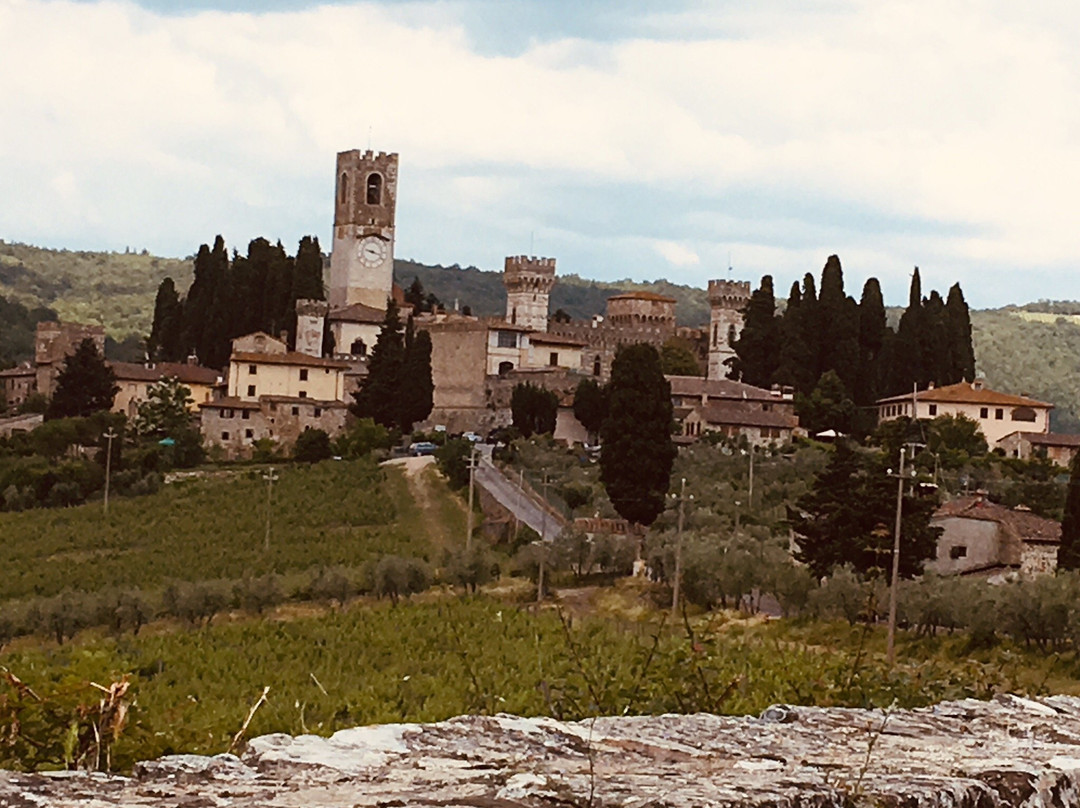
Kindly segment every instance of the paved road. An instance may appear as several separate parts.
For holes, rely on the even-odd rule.
[[[525,492],[520,491],[516,480],[510,480],[493,466],[489,457],[482,454],[475,476],[475,482],[487,491],[522,523],[534,530],[546,541],[554,539],[561,531],[564,521],[561,517],[543,508]]]

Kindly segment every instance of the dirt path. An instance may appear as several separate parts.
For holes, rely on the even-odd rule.
[[[449,491],[445,492],[446,496],[441,496],[435,486],[442,486],[445,490],[445,484],[439,479],[434,457],[429,456],[398,458],[384,462],[384,465],[402,468],[414,500],[422,515],[422,522],[434,546],[441,548],[454,547],[451,531],[446,523],[445,505],[448,500],[464,518],[467,508],[458,497],[448,495]]]

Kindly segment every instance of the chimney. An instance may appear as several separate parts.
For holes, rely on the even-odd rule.
[[[935,383],[934,381],[930,381],[928,385],[928,390],[934,390],[935,388]]]

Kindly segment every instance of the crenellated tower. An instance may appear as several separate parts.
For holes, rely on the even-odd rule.
[[[507,292],[507,302],[506,319],[509,323],[520,325],[535,331],[547,331],[550,292],[555,282],[556,260],[552,258],[542,258],[521,255],[506,257],[504,267],[504,282]]]
[[[709,280],[708,285],[708,298],[710,306],[710,320],[708,348],[708,379],[722,379],[727,377],[728,368],[724,363],[736,355],[732,345],[740,336],[744,321],[743,314],[751,296],[750,283],[745,281],[717,280]]]
[[[385,311],[387,299],[392,294],[396,197],[398,173],[398,154],[379,152],[352,150],[338,153],[337,161],[334,227],[328,299],[330,306],[335,309],[357,303]]]

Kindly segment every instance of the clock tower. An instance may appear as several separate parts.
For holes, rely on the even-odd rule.
[[[357,303],[385,311],[387,299],[392,293],[398,154],[379,152],[352,150],[338,153],[337,160],[334,227],[328,298],[330,308],[340,308]]]

